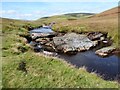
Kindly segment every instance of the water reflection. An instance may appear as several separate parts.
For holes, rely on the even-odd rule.
[[[73,56],[69,56],[64,54],[60,54],[60,57],[67,61],[68,62],[69,62],[77,67],[80,67],[85,66],[89,72],[95,72],[101,75],[102,75],[105,80],[113,80],[118,76],[116,75],[120,75],[120,71],[117,69],[120,68],[119,63],[120,65],[120,57],[119,57],[115,55],[110,56],[105,58],[100,57],[96,55],[95,56],[95,52],[91,50],[90,51],[82,52],[79,53]]]

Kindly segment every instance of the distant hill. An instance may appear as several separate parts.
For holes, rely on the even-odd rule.
[[[70,13],[66,14],[63,14],[67,16],[78,17],[85,16],[94,15],[96,13]]]
[[[97,17],[117,17],[120,12],[120,6],[118,7],[117,7],[107,10],[96,15],[94,16]]]
[[[60,17],[66,16],[67,18],[67,16],[72,17],[79,17],[80,19],[81,16],[85,16],[94,15],[96,13],[69,13],[65,14],[59,15],[54,15]],[[49,17],[41,17],[44,18],[51,18]],[[55,16],[50,16],[53,17]]]
[[[54,19],[60,20],[58,19],[63,20],[75,20],[88,17],[95,15],[94,13],[67,13],[69,14],[56,15],[48,17],[43,17],[37,20],[37,21],[46,20],[54,20],[57,21]]]
[[[12,23],[19,24],[26,23],[30,21],[22,20],[13,19],[5,18],[0,18],[0,21],[2,21],[2,24],[6,24],[6,25],[11,23],[12,25]]]

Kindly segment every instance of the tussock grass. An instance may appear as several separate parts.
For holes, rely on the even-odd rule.
[[[118,88],[119,84],[115,81],[106,81],[99,77],[94,73],[88,73],[85,68],[82,68],[78,69],[62,60],[56,58],[45,56],[41,54],[38,55],[29,49],[29,48],[25,42],[24,37],[21,37],[21,35],[26,36],[27,34],[27,29],[29,26],[36,27],[42,25],[42,23],[49,23],[53,21],[57,22],[56,23],[54,27],[53,25],[53,30],[63,32],[77,32],[98,31],[108,31],[110,37],[111,36],[112,36],[116,44],[117,34],[117,26],[116,21],[115,19],[111,19],[109,18],[105,20],[103,19],[99,19],[97,18],[93,20],[92,18],[90,19],[85,19],[85,18],[74,20],[68,20],[64,17],[60,17],[56,19],[56,17],[52,17],[54,18],[44,18],[40,20],[31,22],[25,21],[12,20],[8,19],[3,19],[2,34],[3,38],[2,39],[2,67],[3,72],[2,73],[2,82],[3,88],[41,88],[39,87],[46,88],[63,88],[61,87],[68,88]],[[28,70],[28,74],[25,74],[24,72],[17,70],[18,65],[20,61],[25,61],[27,65],[26,69]],[[22,52],[23,49],[26,48],[25,52]],[[18,47],[22,47],[19,50]]]
[[[100,78],[95,74],[91,74],[87,72],[84,68],[80,69],[77,69],[71,66],[63,61],[60,60],[55,58],[35,55],[34,53],[30,52],[26,52],[25,54],[17,55],[15,55],[11,57],[10,56],[8,61],[7,57],[4,57],[3,60],[3,87],[20,88],[27,88],[25,87],[34,88],[41,88],[39,87],[48,88],[62,88],[60,87],[69,88],[77,87],[82,88],[116,88],[118,87],[117,82],[109,81],[105,81]],[[27,67],[26,67],[28,71],[28,74],[25,74],[24,72],[16,70],[17,66],[18,68],[18,63],[22,60],[23,60],[27,63]]]

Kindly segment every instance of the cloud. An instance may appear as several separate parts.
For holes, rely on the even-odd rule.
[[[2,10],[1,12],[0,10],[0,14],[14,14],[18,12],[15,10]]]
[[[29,13],[27,14],[19,14],[20,17],[29,17],[33,16],[33,15]]]
[[[24,13],[19,13],[18,15],[17,13],[15,17],[18,19],[28,20],[32,20],[30,19],[34,17],[34,15],[30,13],[26,13],[22,14]]]
[[[39,14],[43,14],[45,12],[39,11],[35,11],[32,13]]]

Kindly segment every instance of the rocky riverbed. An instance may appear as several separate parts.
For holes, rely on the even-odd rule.
[[[43,33],[38,31],[37,30],[37,35],[34,31],[34,34],[36,38],[32,38],[32,42],[31,45],[32,45],[35,51],[41,51],[41,49],[44,50],[51,52],[49,53],[54,52],[61,53],[72,54],[76,54],[78,52],[90,50],[92,48],[96,47],[101,43],[103,43],[103,49],[101,48],[95,52],[97,55],[102,56],[102,57],[107,56],[113,52],[114,50],[115,52],[115,48],[110,45],[112,45],[112,39],[108,37],[106,32],[92,32],[82,33],[80,34],[72,32],[70,33],[60,33],[52,32],[52,29],[51,32],[46,33],[48,32]],[[111,46],[111,49],[110,47],[106,47],[106,46]],[[33,34],[32,32],[31,35]],[[105,46],[105,49],[104,47]]]
[[[42,33],[36,32],[40,34],[34,34],[36,35],[35,37],[37,38],[32,38],[30,44],[31,48],[36,52],[41,53],[48,56],[53,56],[61,58],[66,61],[77,67],[81,67],[85,66],[88,72],[95,72],[102,76],[104,79],[109,80],[115,80],[120,74],[120,72],[118,72],[118,65],[120,58],[119,59],[119,54],[117,55],[116,53],[120,53],[119,50],[112,46],[113,41],[112,40],[111,38],[107,36],[107,33],[103,32],[93,32],[77,33],[73,32],[65,33],[47,32],[50,34],[44,33]],[[38,36],[41,35],[43,36]],[[31,32],[30,34],[32,34]]]

